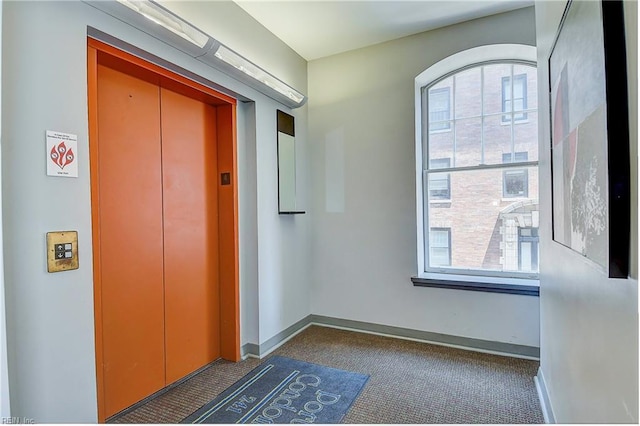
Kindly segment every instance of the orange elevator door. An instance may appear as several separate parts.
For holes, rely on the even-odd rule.
[[[218,269],[218,229],[216,127],[216,107],[162,88],[156,83],[137,78],[105,66],[98,65],[98,165],[101,281],[102,285],[102,320],[105,415],[111,416],[219,357],[220,351]]]
[[[217,158],[216,141],[216,111],[215,107],[162,88],[161,93],[162,156],[164,207],[165,315],[166,376],[167,384],[171,383],[219,357],[220,349],[218,271],[218,239]]]

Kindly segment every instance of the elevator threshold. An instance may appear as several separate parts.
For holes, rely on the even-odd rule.
[[[148,396],[123,410],[105,419],[105,423],[115,423],[118,419],[122,417],[162,395],[192,378],[205,370],[223,358],[220,357],[215,360],[203,366],[196,370]]]

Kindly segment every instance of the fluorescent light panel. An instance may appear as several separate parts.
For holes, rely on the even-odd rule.
[[[156,3],[149,0],[115,0],[121,4],[177,35],[200,48],[204,48],[208,41],[214,39],[209,36]],[[213,52],[216,58],[231,66],[236,70],[250,77],[282,95],[293,102],[297,106],[304,104],[305,96],[277,78],[225,46],[214,40],[213,49],[218,49]]]
[[[129,8],[155,23],[162,26],[177,35],[199,47],[202,48],[206,45],[209,39],[208,35],[200,31],[185,21],[172,14],[158,5],[145,0],[116,0],[121,4]]]
[[[272,89],[278,92],[297,103],[301,103],[304,99],[304,96],[278,79],[259,67],[223,45],[220,45],[214,56],[247,75],[261,82]]]

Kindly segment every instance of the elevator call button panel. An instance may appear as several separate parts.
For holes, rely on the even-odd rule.
[[[47,266],[48,272],[58,272],[76,269],[79,267],[78,256],[78,244],[77,231],[60,231],[56,232],[49,232],[46,234],[47,240]]]

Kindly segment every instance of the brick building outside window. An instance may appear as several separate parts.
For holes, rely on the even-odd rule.
[[[424,221],[425,239],[428,248],[425,252],[425,270],[448,273],[457,270],[487,272],[517,276],[538,274],[538,176],[537,71],[535,66],[523,62],[484,64],[465,69],[439,80],[423,89],[423,101],[427,107],[425,117],[428,122],[422,137],[424,174],[423,189],[425,204]]]

